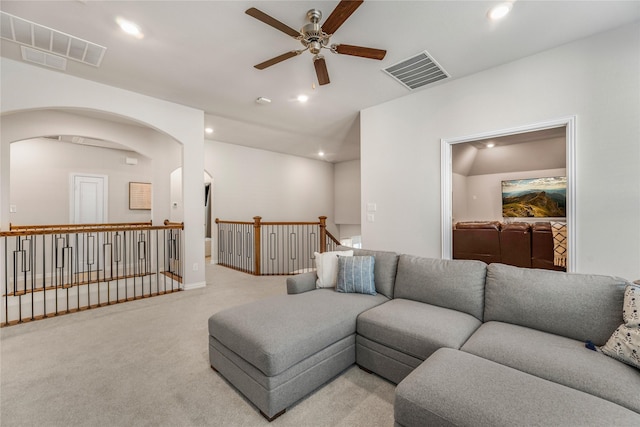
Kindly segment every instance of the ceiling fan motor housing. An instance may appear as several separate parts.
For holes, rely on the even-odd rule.
[[[329,41],[329,37],[322,29],[319,22],[322,17],[321,11],[316,9],[312,9],[307,12],[307,19],[310,21],[302,27],[300,31],[301,33],[301,43],[307,48],[309,48],[310,52],[315,55],[319,53],[321,49],[327,45]]]

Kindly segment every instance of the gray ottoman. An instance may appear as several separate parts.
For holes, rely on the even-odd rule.
[[[271,420],[282,413],[290,406],[336,376],[355,362],[355,343],[356,319],[359,314],[388,300],[384,295],[370,295],[338,293],[332,289],[320,289],[293,295],[283,295],[232,308],[215,314],[208,319],[210,365],[253,403],[267,419]]]
[[[610,402],[572,388],[557,384],[458,350],[443,348],[438,350],[410,374],[397,386],[394,407],[395,422],[397,426],[525,426],[576,426],[599,425],[640,426],[640,414]]]

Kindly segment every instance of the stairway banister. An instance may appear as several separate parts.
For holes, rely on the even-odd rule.
[[[317,221],[263,221],[261,216],[255,216],[252,222],[222,220],[216,217],[215,222],[218,226],[218,263],[227,267],[255,275],[288,274],[313,269],[314,252],[325,252],[331,250],[340,244],[339,240],[327,230],[327,216],[319,216]]]
[[[10,226],[11,231],[0,231],[0,237],[35,235],[62,234],[82,232],[83,233],[93,233],[118,231],[180,229],[184,229],[184,223],[172,223],[165,220],[165,225],[159,226],[154,226],[150,223],[124,223],[102,224],[72,224],[54,225]]]

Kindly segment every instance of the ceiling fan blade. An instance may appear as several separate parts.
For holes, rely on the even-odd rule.
[[[386,54],[386,50],[377,49],[344,44],[340,44],[335,46],[335,52],[342,54],[380,60],[384,58]]]
[[[325,59],[321,56],[314,57],[314,65],[319,85],[325,85],[330,83],[328,72]]]
[[[247,10],[246,9],[245,13],[264,23],[273,27],[281,31],[294,38],[300,37],[300,32],[290,27],[274,18],[259,10],[255,8],[251,8]]]
[[[342,0],[336,7],[322,25],[322,30],[329,35],[334,34],[337,30],[363,2],[363,0]]]
[[[262,70],[273,65],[296,56],[302,52],[297,50],[295,51],[291,51],[275,57],[254,66],[256,69]]]

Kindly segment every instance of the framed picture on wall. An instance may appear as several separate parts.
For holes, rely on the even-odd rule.
[[[561,176],[557,177],[547,177],[502,181],[502,213],[503,217],[514,217],[523,218],[527,217],[558,218],[562,218],[566,217],[566,198],[567,180],[566,176]]]
[[[129,182],[129,210],[151,210],[151,183]]]

